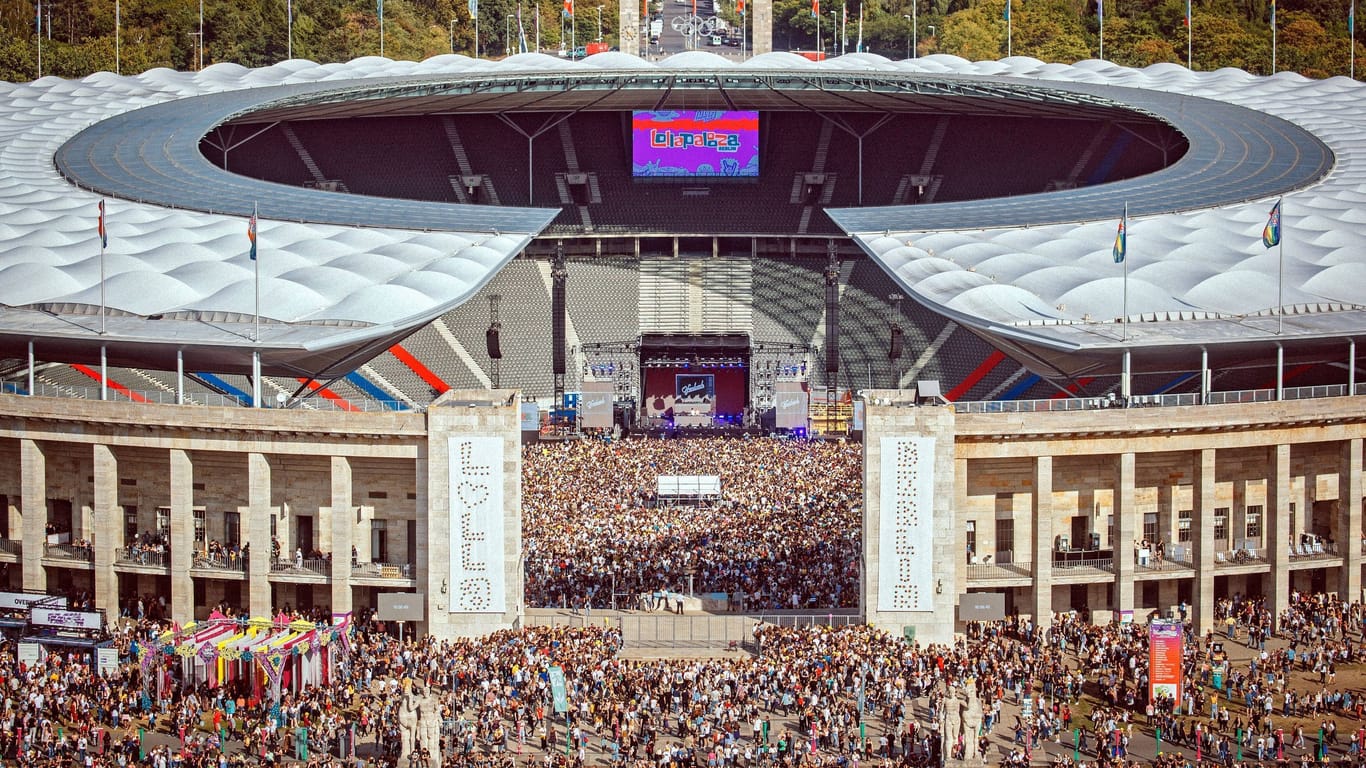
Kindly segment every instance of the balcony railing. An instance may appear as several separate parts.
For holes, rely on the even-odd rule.
[[[171,558],[169,551],[163,550],[159,551],[143,547],[130,547],[117,550],[116,560],[118,564],[160,567],[169,567]]]
[[[1113,557],[1107,558],[1084,559],[1061,561],[1054,561],[1051,568],[1055,571],[1097,570],[1108,572],[1113,572]]]
[[[194,554],[192,567],[196,569],[202,569],[238,572],[245,572],[248,558],[238,553],[217,553],[211,554],[200,552]]]
[[[413,578],[413,565],[406,563],[395,563],[371,562],[352,565],[352,577],[371,578],[408,579]]]
[[[1215,557],[1216,568],[1249,565],[1264,564],[1268,562],[1266,555],[1262,550],[1253,548],[1245,548],[1223,552],[1216,552]]]
[[[1030,400],[986,401],[970,401],[956,402],[952,405],[957,413],[1002,413],[1095,410],[1128,407],[1132,408],[1185,406],[1202,405],[1202,397],[1197,393],[1138,395],[1132,397],[1126,402],[1108,397],[1066,398]],[[1346,385],[1327,385],[1304,387],[1287,387],[1282,390],[1282,400],[1291,400],[1336,397],[1366,394],[1366,384],[1358,383],[1352,393]],[[1276,389],[1267,389],[1228,391],[1211,391],[1203,401],[1207,405],[1272,402],[1276,401]]]
[[[297,402],[291,407],[308,410],[389,411],[420,411],[424,409],[402,401],[384,401],[358,398],[341,403],[322,397],[311,397]],[[102,396],[100,387],[61,386],[36,381],[32,396],[100,400]],[[164,405],[176,405],[178,397],[174,391],[160,390],[123,391],[110,388],[106,393],[109,400],[127,401],[138,397],[139,401]],[[191,406],[250,407],[250,403],[233,396],[213,393],[185,392],[182,405]],[[269,406],[275,407],[272,399]]]
[[[331,560],[322,558],[306,559],[300,561],[280,559],[273,564],[271,570],[273,574],[308,576],[313,575],[319,575],[327,577],[331,575]]]
[[[1011,562],[1009,563],[988,563],[968,564],[967,569],[967,577],[969,581],[978,580],[1007,579],[1012,578],[1032,578],[1032,562]]]
[[[0,552],[16,555],[22,555],[22,541],[13,539],[0,539]]]
[[[44,553],[45,557],[87,562],[93,562],[93,547],[88,545],[57,544],[45,543]]]
[[[1335,557],[1339,555],[1337,544],[1333,542],[1325,542],[1321,541],[1313,544],[1303,544],[1289,547],[1289,558],[1294,559],[1306,559],[1330,557]]]

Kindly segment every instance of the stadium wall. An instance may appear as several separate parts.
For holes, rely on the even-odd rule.
[[[96,606],[115,615],[123,598],[164,597],[172,619],[201,618],[219,601],[240,605],[256,616],[284,606],[340,612],[377,604],[380,592],[422,593],[425,619],[413,628],[441,636],[479,633],[514,624],[521,614],[520,460],[515,391],[448,392],[424,413],[229,409],[0,395],[0,588],[92,593]],[[1366,436],[1366,400],[1349,397],[1253,404],[1006,414],[956,414],[946,406],[915,406],[909,392],[877,389],[866,394],[864,617],[899,634],[910,625],[922,641],[937,641],[963,628],[955,612],[963,593],[1002,593],[1007,609],[1046,621],[1057,611],[1080,610],[1097,622],[1187,606],[1201,632],[1212,627],[1215,596],[1265,593],[1276,610],[1286,606],[1291,590],[1335,592],[1359,600],[1363,565],[1363,440]],[[885,479],[908,467],[884,463],[893,451],[918,453],[911,480],[890,489],[921,505],[931,519],[926,531],[888,531],[880,515],[893,507]],[[883,604],[883,572],[904,544],[928,547],[906,568],[909,604]],[[501,602],[470,602],[463,582],[471,576],[500,582]],[[168,536],[169,554],[135,551],[133,536],[160,530]],[[210,557],[205,550],[213,543],[250,543],[246,561]],[[280,556],[270,557],[272,536],[280,542]]]

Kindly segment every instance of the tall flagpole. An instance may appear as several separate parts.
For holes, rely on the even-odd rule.
[[[256,245],[257,209],[257,205],[254,201],[253,208],[252,222],[253,230],[252,254],[255,271],[254,279],[255,289],[255,341],[259,343],[260,339],[260,295],[259,272],[260,260]]]
[[[1187,39],[1187,57],[1188,71],[1193,71],[1192,46],[1193,24],[1191,0],[1186,0],[1186,17]]]
[[[384,27],[384,15],[383,0],[377,0],[377,12],[379,29],[380,49],[380,56],[384,58],[385,52]]]
[[[1127,341],[1127,327],[1129,323],[1129,314],[1127,310],[1127,284],[1129,269],[1129,260],[1127,256],[1127,227],[1128,205],[1126,200],[1125,204],[1122,225],[1124,244],[1122,251],[1124,269],[1123,270],[1123,287],[1122,310],[1123,315],[1122,332],[1122,340]]]
[[[1284,268],[1285,213],[1282,196],[1278,201],[1277,205],[1278,215],[1278,293],[1277,306],[1278,324],[1277,335],[1281,335],[1283,330],[1284,308],[1283,290]]]
[[[1355,23],[1355,0],[1352,0],[1349,11],[1348,22],[1348,28],[1350,45],[1349,66],[1349,78],[1355,80],[1355,33],[1354,29]]]
[[[292,60],[292,0],[287,0],[287,58]]]
[[[105,255],[107,242],[105,219],[105,203],[103,199],[99,202],[99,236],[101,244],[100,257],[100,335],[106,334],[106,316],[107,316]]]
[[[116,74],[121,74],[120,39],[121,11],[120,0],[115,0],[115,41],[116,63]]]
[[[1270,16],[1272,36],[1272,59],[1271,74],[1274,75],[1277,71],[1277,35],[1276,12],[1276,0],[1271,0],[1270,5]]]
[[[37,78],[42,79],[42,43],[43,35],[42,12],[42,0],[37,0],[36,7],[37,59]]]
[[[1012,25],[1012,19],[1011,6],[1012,0],[1006,0],[1005,7],[1005,19],[1007,22],[1007,57],[1013,56]]]
[[[1099,25],[1099,59],[1103,61],[1104,57],[1104,0],[1097,0],[1097,5]]]

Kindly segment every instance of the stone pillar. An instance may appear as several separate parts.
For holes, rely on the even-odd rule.
[[[1339,586],[1340,598],[1346,602],[1361,601],[1361,574],[1363,561],[1362,542],[1366,540],[1362,528],[1362,474],[1363,438],[1353,438],[1343,441],[1341,448],[1341,459],[1338,478],[1338,532],[1337,539],[1344,564],[1340,575]]]
[[[20,439],[21,463],[22,509],[22,555],[23,589],[31,591],[46,592],[47,580],[42,560],[45,549],[47,514],[46,457],[42,447],[36,440]]]
[[[93,545],[94,585],[96,607],[105,611],[107,617],[119,616],[117,575],[113,569],[117,548],[123,545],[121,531],[120,509],[118,504],[119,486],[117,459],[109,445],[98,443],[93,446],[93,530],[91,540]]]
[[[437,637],[472,636],[515,625],[520,619],[523,594],[521,534],[521,444],[519,399],[513,390],[454,390],[440,396],[426,411],[428,437],[416,459],[416,590],[426,595],[426,631]],[[498,581],[502,583],[501,598],[492,593]]]
[[[247,575],[249,613],[252,617],[272,615],[272,602],[271,585],[269,580],[270,568],[271,541],[269,519],[271,512],[271,469],[268,456],[254,452],[248,455],[248,501],[246,531],[246,540],[251,543]],[[287,554],[282,550],[281,557],[285,558]]]
[[[636,56],[640,54],[640,27],[641,23],[640,14],[641,8],[639,3],[634,0],[625,0],[619,3],[618,36],[618,46],[620,51],[628,55]],[[669,11],[666,7],[665,12]]]
[[[954,411],[944,406],[913,406],[914,393],[891,390],[865,390],[863,546],[865,562],[862,601],[865,622],[900,637],[908,626],[921,644],[951,642],[957,622],[955,605],[966,584],[959,579],[964,558],[955,510],[956,466],[954,459]]]
[[[1115,536],[1113,543],[1113,558],[1115,578],[1115,604],[1112,608],[1117,611],[1134,610],[1135,543],[1138,513],[1135,502],[1135,454],[1123,453],[1116,457],[1116,485],[1114,494]]]
[[[758,55],[773,52],[773,0],[755,0],[749,10],[753,17],[752,36],[752,55]]]
[[[1266,510],[1266,550],[1270,566],[1269,608],[1279,631],[1280,614],[1289,606],[1290,589],[1288,544],[1290,535],[1289,526],[1289,504],[1292,491],[1290,471],[1290,446],[1285,443],[1268,448],[1268,472]]]
[[[1043,629],[1051,625],[1053,611],[1051,565],[1054,537],[1053,484],[1053,456],[1039,456],[1034,459],[1033,500],[1032,505],[1033,527],[1033,544],[1032,548],[1034,601],[1033,610],[1035,624]]]
[[[194,556],[193,481],[193,461],[187,450],[173,449],[169,451],[170,511],[170,550],[171,614],[173,619],[183,624],[194,619],[194,589],[193,578],[190,572]]]
[[[1215,505],[1216,449],[1201,449],[1193,454],[1192,524],[1193,563],[1195,568],[1195,578],[1192,593],[1192,625],[1199,635],[1214,627],[1214,594],[1215,564],[1214,511]]]
[[[331,535],[332,556],[331,583],[331,601],[333,614],[352,611],[353,601],[350,581],[352,568],[351,552],[353,532],[355,528],[355,515],[352,509],[352,495],[353,485],[351,464],[348,458],[334,455],[331,459],[331,506],[328,512]]]

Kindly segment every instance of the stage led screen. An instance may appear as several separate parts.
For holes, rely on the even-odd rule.
[[[703,177],[758,177],[758,111],[743,111],[664,110],[633,112],[632,136],[633,177]]]

